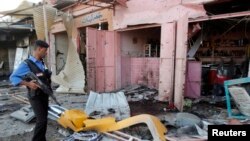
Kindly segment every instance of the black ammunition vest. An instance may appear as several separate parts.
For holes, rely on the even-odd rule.
[[[32,72],[46,85],[51,89],[51,71],[50,71],[47,69],[46,69],[43,71],[32,61],[30,59],[26,59],[25,62],[29,67],[31,72]],[[31,92],[30,88],[26,87],[28,88],[29,95],[30,93],[29,98],[31,94],[31,97],[40,93],[41,93],[43,92],[39,89],[36,90],[34,94],[34,92]],[[25,80],[28,81],[32,81],[30,80]],[[40,75],[37,75],[38,74]]]

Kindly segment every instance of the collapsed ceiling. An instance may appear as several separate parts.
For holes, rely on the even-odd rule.
[[[204,5],[205,10],[206,10],[208,15],[213,15],[229,13],[237,12],[246,11],[250,10],[250,1],[248,0],[216,0],[216,1],[205,4]]]

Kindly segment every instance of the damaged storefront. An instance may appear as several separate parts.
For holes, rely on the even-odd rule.
[[[3,69],[4,75],[8,77],[17,66],[24,60],[28,58],[32,51],[30,47],[33,46],[36,39],[45,39],[45,36],[47,37],[45,30],[45,25],[46,23],[46,28],[50,27],[50,22],[46,22],[54,18],[55,9],[50,6],[41,6],[41,4],[36,4],[26,1],[22,1],[15,9],[1,12],[2,16],[1,15],[2,21],[0,22],[1,42],[1,47],[3,47],[3,51],[1,51],[2,55],[5,59],[1,60],[1,66]],[[48,18],[44,18],[43,14],[47,12]],[[46,64],[49,64],[49,58],[46,58]],[[45,12],[42,10],[45,9]]]
[[[48,60],[49,66],[53,72],[52,80],[60,85],[54,88],[58,101],[50,101],[49,109],[48,140],[86,140],[86,135],[94,140],[103,140],[110,138],[117,140],[201,140],[208,140],[209,134],[208,125],[236,125],[249,124],[250,108],[250,99],[248,89],[243,84],[250,83],[250,78],[247,77],[249,72],[249,41],[248,36],[249,6],[230,0],[221,1],[213,0],[126,0],[119,0],[59,1],[54,1],[57,12],[53,9],[52,14],[57,16],[55,20],[51,18],[48,26],[50,47]],[[29,103],[26,99],[11,89],[0,89],[0,101],[6,100],[4,104],[0,104],[0,115],[9,113],[12,118],[0,117],[3,127],[0,137],[13,129],[18,130],[17,135],[11,136],[16,139],[30,138],[33,127],[28,125],[25,135],[21,136],[18,132],[23,131],[23,124],[20,129],[15,128],[18,119],[28,123],[32,122],[35,115],[28,105],[17,111],[8,98],[12,97],[21,102]],[[48,39],[46,32],[40,32],[38,38]],[[242,114],[245,116],[233,116],[233,113]],[[40,28],[40,31],[46,31],[47,28]]]
[[[8,80],[9,76],[18,65],[21,61],[27,58],[30,51],[29,49],[30,45],[34,42],[35,38],[35,32],[34,27],[32,27],[33,22],[33,18],[31,17],[25,17],[23,18],[19,18],[12,22],[8,22],[2,21],[0,23],[0,51],[1,55],[0,60],[0,79],[3,80]],[[6,15],[9,13],[5,11]]]
[[[188,1],[155,2],[152,6],[150,2],[143,2],[144,6],[142,9],[139,5],[142,1],[127,1],[127,8],[117,8],[114,17],[114,29],[118,34],[117,46],[120,51],[120,58],[118,55],[118,65],[116,68],[117,85],[124,87],[130,85],[139,84],[158,89],[159,93],[157,99],[161,101],[167,101],[174,104],[179,110],[183,110],[184,102],[184,97],[194,99],[201,98],[201,96],[225,96],[224,83],[227,80],[243,78],[248,76],[248,66],[249,62],[248,57],[249,53],[248,24],[249,12],[247,12],[248,7],[241,1],[237,2],[233,1],[223,2],[214,1],[204,2],[198,1],[194,2]],[[224,5],[224,11],[221,10]]]
[[[248,79],[249,75],[249,11],[249,1],[239,0],[241,1],[212,2],[205,4],[203,4],[208,16],[196,18],[197,19],[189,19],[189,31],[194,31],[189,34],[187,59],[191,62],[197,65],[194,67],[189,67],[187,74],[186,81],[195,78],[192,84],[187,87],[189,89],[187,97],[192,98],[204,99],[210,99],[208,103],[218,106],[222,104],[223,108],[227,109],[227,117],[239,119],[243,119],[250,115],[249,106],[249,83]],[[196,76],[199,75],[199,79],[192,76]]]
[[[55,50],[51,50],[52,54],[55,54],[55,58],[52,59],[52,67],[58,77],[54,80],[60,84],[60,86],[64,85],[63,88],[56,90],[62,92],[83,93],[85,92],[84,88],[85,84],[89,86],[92,83],[96,83],[92,81],[95,76],[91,77],[87,77],[85,81],[85,76],[92,72],[86,71],[94,65],[90,63],[89,64],[86,58],[91,52],[89,53],[86,48],[88,40],[90,39],[93,41],[97,39],[96,37],[91,37],[91,34],[88,34],[88,29],[90,30],[95,29],[101,32],[105,30],[112,30],[112,26],[113,4],[106,2],[97,1],[95,2],[76,2],[60,8],[59,0],[56,6],[61,10],[57,12],[57,17],[54,24],[51,28],[50,34],[51,36],[51,44]],[[69,46],[69,40],[72,40],[74,45],[74,52],[78,52],[76,57],[73,52],[73,56],[81,63],[76,65],[79,71],[75,73],[69,72],[70,74],[63,73],[67,65],[67,61],[73,61],[72,58],[68,59],[71,50]],[[73,16],[72,23],[72,34],[70,35],[66,33],[65,24],[62,19],[63,15],[67,16],[71,15]],[[75,88],[70,87],[62,83],[64,77],[71,77],[72,74],[75,74],[75,82],[72,77],[72,81],[74,83],[79,80],[80,83],[78,83],[79,87]],[[101,34],[99,40],[103,39],[106,37]],[[68,80],[64,81],[70,85],[71,85]],[[91,88],[85,90],[96,90]],[[81,77],[77,77],[77,75],[81,74]],[[83,67],[83,70],[78,68],[79,67]],[[72,70],[72,64],[70,68]],[[56,79],[62,79],[59,81]],[[94,75],[96,75],[94,71]],[[79,79],[82,78],[82,80]]]
[[[119,65],[121,72],[116,74],[120,80],[118,83],[122,87],[130,85],[139,84],[158,89],[158,94],[157,99],[161,101],[167,101],[174,104],[179,110],[182,110],[183,98],[186,86],[185,80],[186,74],[187,48],[188,18],[193,18],[206,15],[202,5],[194,4],[190,4],[188,1],[182,4],[182,2],[177,0],[175,1],[164,1],[154,2],[153,6],[151,2],[139,1],[132,1],[127,2],[128,7],[126,8],[116,9],[116,14],[114,17],[114,28],[117,33],[118,31],[118,47],[120,51],[120,60]],[[144,7],[138,6],[143,2]]]
[[[238,5],[238,3],[228,2],[206,1],[158,1],[153,4],[149,2],[131,0],[127,1],[125,5],[119,4],[112,8],[94,5],[87,2],[77,6],[70,6],[64,11],[71,9],[75,21],[72,35],[73,41],[77,47],[77,52],[84,68],[84,73],[86,77],[86,81],[85,85],[87,91],[106,92],[111,92],[132,85],[141,85],[158,90],[157,100],[165,101],[183,111],[184,97],[196,99],[202,96],[225,95],[223,84],[225,80],[235,79],[248,76],[248,60],[247,17],[248,13],[243,11],[248,7],[238,8],[230,11],[230,6]],[[63,23],[58,19],[52,28],[52,45],[58,46],[56,50],[55,68],[64,63],[66,58],[67,47],[59,47],[61,43],[66,42],[66,32]],[[88,6],[102,10],[94,10],[91,12],[82,7]],[[220,10],[220,4],[224,4],[229,7],[226,11]],[[138,6],[143,2],[144,7]],[[217,10],[212,7],[219,7]],[[210,16],[211,12],[215,14]]]
[[[247,12],[248,7],[244,4],[240,1],[236,2],[229,1],[229,2],[220,3],[216,2],[204,5],[210,18],[202,18],[199,22],[199,18],[195,20],[190,20],[189,25],[190,30],[195,30],[198,31],[189,38],[188,46],[189,46],[188,58],[196,61],[194,62],[200,62],[198,68],[201,68],[199,73],[201,77],[202,83],[196,86],[201,88],[201,91],[197,91],[201,97],[201,95],[225,96],[224,87],[224,81],[234,79],[243,78],[248,76],[249,67],[249,33],[248,22],[249,12]],[[197,68],[192,68],[190,71],[192,71]],[[222,7],[225,7],[222,11]]]

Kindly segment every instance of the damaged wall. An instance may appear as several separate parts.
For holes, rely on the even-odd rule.
[[[96,10],[96,7],[94,7],[83,5],[77,5],[75,6],[64,10],[68,15],[69,13],[74,16],[73,21],[72,33],[71,38],[72,36],[72,42],[76,45],[77,49],[77,51],[82,50],[79,44],[80,40],[80,36],[79,29],[81,29],[84,27],[105,22],[107,22],[109,30],[112,30],[112,20],[113,10],[110,9]],[[56,68],[58,68],[57,64],[58,65],[59,65],[56,61],[56,56],[55,58],[56,50],[56,40],[55,38],[56,34],[61,33],[66,31],[66,29],[62,21],[62,16],[59,15],[62,13],[59,13],[52,27],[51,28],[50,32],[51,54],[50,52],[51,59],[50,57],[51,63],[51,67],[53,71],[54,74],[56,74]],[[70,8],[70,12],[67,12],[69,10]],[[99,6],[98,9],[100,9]],[[59,46],[58,49],[60,48]]]
[[[158,88],[159,80],[159,58],[150,58],[152,57],[145,58],[145,52],[144,46],[148,41],[153,40],[160,40],[160,27],[155,27],[157,28],[142,29],[138,30],[126,31],[121,33],[121,48],[122,60],[121,65],[122,69],[122,75],[121,79],[122,83],[122,87],[124,87],[133,84],[141,84],[146,85],[153,88]]]
[[[83,67],[78,54],[77,51],[77,47],[75,43],[72,38],[72,32],[74,28],[74,24],[73,17],[72,15],[64,14],[63,17],[63,21],[67,30],[68,40],[68,50],[67,59],[63,70],[57,75],[52,76],[52,80],[57,83],[61,85],[60,86],[56,91],[58,92],[65,93],[86,93],[84,92],[85,82],[85,76]]]
[[[156,27],[158,28],[153,28],[145,29],[135,30],[124,32],[122,32],[121,37],[121,50],[122,56],[139,57],[144,57],[144,45],[147,44],[148,41],[153,40],[160,40],[160,27]]]
[[[68,37],[66,32],[61,32],[63,33],[59,33],[55,34],[55,54],[54,54],[56,58],[56,74],[57,74],[63,69],[66,62],[68,50]]]
[[[16,47],[12,46],[14,47],[9,47],[8,49],[8,53],[9,59],[8,57],[9,61],[9,71],[12,72],[14,68],[15,59],[16,58],[12,56],[15,56],[16,52]]]
[[[122,29],[126,28],[130,26],[150,24],[160,24],[162,25],[176,22],[178,26],[165,26],[166,28],[171,30],[162,30],[161,35],[163,36],[161,39],[161,50],[163,49],[167,51],[170,50],[170,53],[161,53],[160,69],[161,71],[159,78],[166,78],[160,80],[159,93],[159,100],[167,100],[172,99],[174,91],[174,99],[175,104],[179,110],[182,110],[183,98],[185,83],[186,68],[187,40],[188,19],[202,16],[206,16],[206,12],[203,7],[203,5],[194,4],[190,1],[185,1],[184,5],[181,0],[161,0],[157,1],[149,0],[148,1],[142,0],[131,0],[127,2],[127,8],[121,7],[116,7],[116,12],[113,18],[114,29]],[[167,72],[167,69],[171,76],[166,76],[164,72]],[[126,83],[128,82],[123,80],[122,82]],[[126,59],[124,62],[129,63]],[[166,66],[172,67],[168,69]],[[143,6],[140,5],[143,3]]]
[[[0,71],[0,76],[3,75],[8,75],[12,72],[14,64],[14,62],[15,56],[14,58],[12,57],[16,55],[15,54],[16,42],[14,41],[1,41],[0,44],[0,64],[1,66]],[[3,65],[1,65],[1,64],[3,61]]]
[[[151,88],[155,88],[158,89],[159,83],[159,63],[160,59],[158,58],[150,58],[140,57],[142,58],[134,57],[122,57],[121,68],[121,74],[122,72],[121,79],[122,87],[125,87],[132,84],[138,84],[145,85]]]
[[[113,29],[112,23],[112,19],[113,11],[109,9],[105,9],[101,10],[91,13],[88,13],[92,10],[91,9],[87,9],[90,11],[86,11],[86,6],[82,5],[80,5],[75,7],[71,10],[74,11],[70,14],[77,15],[79,16],[74,17],[74,27],[72,35],[73,38],[76,39],[78,35],[78,29],[84,27],[90,26],[91,25],[98,24],[104,22],[108,22],[108,29],[111,30]],[[60,16],[58,16],[55,22],[51,28],[50,32],[53,33],[57,33],[61,32],[66,31],[65,27]]]
[[[0,64],[3,60],[3,64],[4,63],[2,68],[0,70],[0,77],[2,75],[6,75],[7,74],[9,70],[9,66],[8,61],[9,63],[8,58],[8,48],[2,47],[0,49],[0,57],[1,55],[0,60]]]
[[[158,0],[160,1],[152,0],[131,0],[126,2],[128,7],[126,8],[119,6],[116,7],[115,16],[114,14],[113,21],[114,29],[118,29],[125,28],[129,25],[150,24],[158,23],[160,24],[168,22],[176,21],[186,14],[187,14],[188,18],[194,18],[207,15],[202,5],[192,5],[187,2],[185,4],[181,4],[182,0]]]
[[[155,88],[157,89],[159,85],[159,58],[131,58],[131,84],[142,84],[147,86],[151,88]]]

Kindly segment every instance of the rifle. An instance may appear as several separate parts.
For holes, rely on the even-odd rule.
[[[54,100],[56,104],[60,106],[60,103],[59,103],[54,95],[52,90],[39,79],[33,72],[29,72],[29,73],[25,75],[25,78],[32,80],[35,80],[39,86],[42,91],[46,94],[47,94]]]

